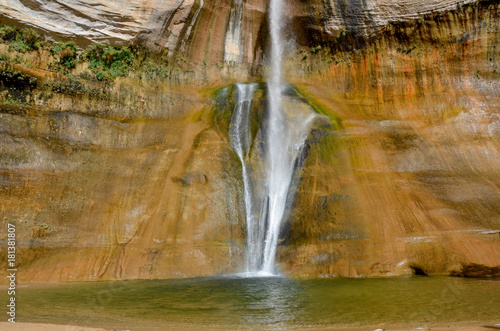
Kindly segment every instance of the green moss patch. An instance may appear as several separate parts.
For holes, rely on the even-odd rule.
[[[83,59],[88,60],[91,71],[95,73],[96,79],[100,81],[111,80],[117,77],[123,77],[128,76],[129,72],[134,60],[134,56],[132,50],[128,47],[118,47],[99,45],[95,45],[84,52]]]
[[[77,64],[78,54],[76,45],[72,41],[68,42],[58,43],[49,48],[51,52],[54,57],[54,64],[57,68],[61,68],[64,70],[70,70],[75,68]]]
[[[293,85],[295,92],[298,96],[302,98],[318,113],[327,116],[330,120],[335,130],[342,128],[342,121],[339,115],[337,115],[334,111],[330,109],[311,94],[307,92],[307,91],[303,86],[297,85]]]
[[[17,51],[22,53],[29,52],[37,50],[41,48],[43,43],[43,37],[39,35],[33,29],[27,28],[20,28],[9,26],[0,26],[0,39],[1,41],[9,43],[13,49]]]

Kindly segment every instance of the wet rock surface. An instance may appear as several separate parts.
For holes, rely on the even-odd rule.
[[[465,277],[472,278],[500,278],[500,266],[493,267],[489,267],[484,265],[476,264],[467,264],[469,265],[464,265],[460,271],[453,272],[452,275]]]
[[[241,29],[243,41],[226,47],[228,19],[242,8],[230,2],[167,4],[159,10],[159,3],[75,3],[64,10],[68,17],[84,11],[88,21],[103,22],[116,28],[94,27],[84,36],[87,40],[138,40],[151,49],[165,50],[177,60],[166,81],[148,80],[134,72],[107,83],[78,76],[85,68],[75,68],[72,77],[52,71],[47,65],[48,51],[40,50],[31,54],[11,51],[8,45],[0,45],[0,69],[0,213],[2,224],[16,221],[21,281],[37,281],[192,277],[240,271],[244,264],[245,232],[241,166],[228,140],[229,120],[232,111],[231,82],[246,80],[260,81],[265,67],[265,4],[252,2],[243,6]],[[283,272],[296,277],[365,276],[388,276],[414,273],[449,274],[459,269],[462,276],[496,275],[500,259],[500,147],[499,4],[493,1],[479,1],[458,7],[456,1],[392,2],[339,1],[301,3],[290,7],[290,20],[296,39],[285,67],[286,79],[324,119],[308,138],[290,218],[285,222],[278,252],[279,265]],[[23,24],[54,21],[54,26],[65,26],[63,18],[45,9],[54,2],[32,3],[29,9],[16,0],[1,3],[0,11]],[[242,67],[223,64],[225,58],[243,62]],[[255,98],[254,104],[265,105],[265,92]],[[397,22],[386,23],[393,14]],[[260,130],[254,122],[252,132]]]

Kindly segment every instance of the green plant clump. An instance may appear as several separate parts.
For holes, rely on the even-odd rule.
[[[31,52],[37,50],[41,47],[42,37],[36,33],[33,29],[28,28],[24,28],[20,29],[15,27],[9,26],[0,26],[0,40],[11,43],[14,50],[24,53],[27,52]]]
[[[84,58],[90,62],[89,68],[96,75],[96,79],[102,81],[108,81],[118,77],[124,77],[129,75],[129,68],[133,65],[134,56],[132,50],[127,47],[117,47],[101,45],[94,45],[84,53]]]
[[[159,65],[152,61],[148,61],[143,64],[142,69],[143,72],[146,80],[153,80],[160,81],[165,79],[169,77],[169,71],[167,67]]]
[[[65,69],[69,70],[75,68],[77,63],[77,50],[76,46],[74,42],[66,42],[62,43],[58,43],[52,46],[50,49],[51,52],[54,57],[54,61],[56,65],[60,66]]]
[[[313,47],[312,46],[311,51],[312,53],[316,53],[323,48],[321,47],[323,46],[319,45],[315,47]]]
[[[16,39],[17,33],[17,29],[11,26],[0,26],[0,39],[4,41],[13,41]]]

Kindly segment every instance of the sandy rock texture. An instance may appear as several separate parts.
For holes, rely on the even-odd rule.
[[[32,1],[7,0],[0,3],[0,15],[23,25],[28,25],[59,36],[77,38],[89,42],[112,42],[125,43],[138,42],[155,51],[165,51],[171,54],[176,53],[188,54],[193,61],[208,60],[217,62],[253,64],[262,60],[267,41],[266,10],[267,3],[263,1],[224,0],[208,1],[200,0],[132,1],[74,0],[62,2],[53,0],[45,1],[36,0]],[[398,1],[376,0],[332,0],[298,1],[294,0],[287,3],[286,19],[292,23],[292,30],[300,43],[308,44],[312,40],[332,41],[342,31],[348,31],[357,36],[369,36],[375,34],[384,26],[391,22],[414,20],[426,14],[450,10],[471,2],[470,0],[448,0],[444,1],[432,0],[421,1],[411,0]]]
[[[75,38],[83,44],[91,42],[115,43],[124,44],[139,43],[154,51],[163,51],[170,54],[177,53],[188,57],[194,61],[205,60],[215,62],[219,61],[252,63],[254,59],[254,51],[257,47],[259,30],[264,23],[265,7],[263,1],[254,1],[250,4],[241,0],[231,1],[220,0],[207,2],[202,0],[173,1],[71,1],[63,3],[59,1],[5,1],[0,4],[0,17],[39,29],[47,33],[66,38]]]
[[[10,222],[17,222],[19,281],[39,281],[191,277],[241,271],[244,264],[245,228],[241,165],[229,142],[228,131],[232,105],[231,84],[236,81],[262,81],[267,41],[265,2],[193,1],[96,2],[8,1],[0,3],[2,17],[68,37],[78,37],[81,44],[97,41],[139,42],[154,50],[165,52],[191,66],[183,80],[172,70],[168,81],[148,81],[132,74],[107,83],[78,77],[56,74],[42,61],[48,51],[14,54],[7,45],[0,45],[0,53],[10,55],[9,60],[0,60],[0,200],[1,230]],[[277,259],[284,273],[297,277],[386,276],[414,273],[471,276],[497,275],[500,262],[500,44],[500,10],[498,1],[478,1],[467,4],[450,1],[338,1],[292,2],[287,11],[291,40],[283,78],[293,84],[304,100],[337,124],[311,133],[307,143],[308,151],[290,218],[284,225]],[[0,264],[4,264],[6,241],[1,231]],[[4,96],[26,96],[22,102]]]
[[[500,119],[498,114],[500,106],[498,63],[499,4],[486,3],[443,14],[429,14],[412,24],[393,23],[367,50],[354,50],[331,57],[320,51],[314,54],[310,49],[297,55],[289,65],[305,75],[292,78],[305,92],[308,97],[329,112],[340,117],[343,129],[317,134],[318,143],[313,143],[290,225],[289,245],[282,247],[282,260],[291,274],[332,276],[395,275],[407,272],[425,274],[450,274],[489,277],[496,274],[500,259],[500,189],[498,185],[500,164]],[[303,63],[303,71],[299,70],[297,63]]]
[[[210,97],[183,87],[148,85],[132,88],[125,82],[115,85],[113,90],[100,95],[53,93],[48,85],[41,84],[51,96],[44,106],[2,105],[0,128],[2,224],[9,222],[16,224],[17,262],[23,269],[19,276],[23,280],[57,280],[186,277],[235,272],[242,264],[244,239],[238,164],[226,137],[215,127],[211,118],[218,115]]]

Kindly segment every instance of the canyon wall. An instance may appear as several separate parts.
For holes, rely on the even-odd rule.
[[[1,23],[32,27],[47,40],[73,39],[81,52],[98,42],[137,47],[135,58],[147,59],[112,80],[99,80],[86,59],[66,72],[56,70],[54,53],[42,47],[30,52],[16,49],[6,38],[0,42],[0,185],[2,229],[10,222],[16,222],[20,281],[40,281],[191,277],[242,271],[245,247],[245,227],[241,165],[228,140],[229,119],[234,103],[233,81],[261,81],[265,71],[268,38],[265,1],[69,1],[64,5],[55,1],[7,1],[0,3]],[[412,273],[437,274],[461,273],[461,267],[476,264],[492,267],[500,265],[500,181],[499,4],[494,1],[322,1],[292,1],[286,11],[288,44],[285,78],[315,110],[329,117],[332,125],[311,132],[293,209],[283,227],[278,256],[280,269],[293,276],[385,276]],[[6,232],[2,231],[1,257],[5,264]],[[259,101],[263,112],[265,94]]]
[[[498,41],[499,35],[498,4],[484,2],[439,14],[429,14],[414,22],[395,22],[388,25],[362,49],[334,53],[322,49],[298,51],[289,65],[298,73],[292,80],[305,91],[305,96],[314,101],[326,112],[341,118],[342,129],[327,135],[312,149],[308,162],[290,226],[290,243],[282,249],[285,268],[297,275],[322,274],[326,276],[391,275],[409,272],[428,274],[460,273],[461,266],[473,263],[494,266],[499,264],[499,221],[500,191],[498,186],[500,163],[500,105]],[[353,37],[346,34],[333,45],[322,46],[345,50],[352,45]]]

